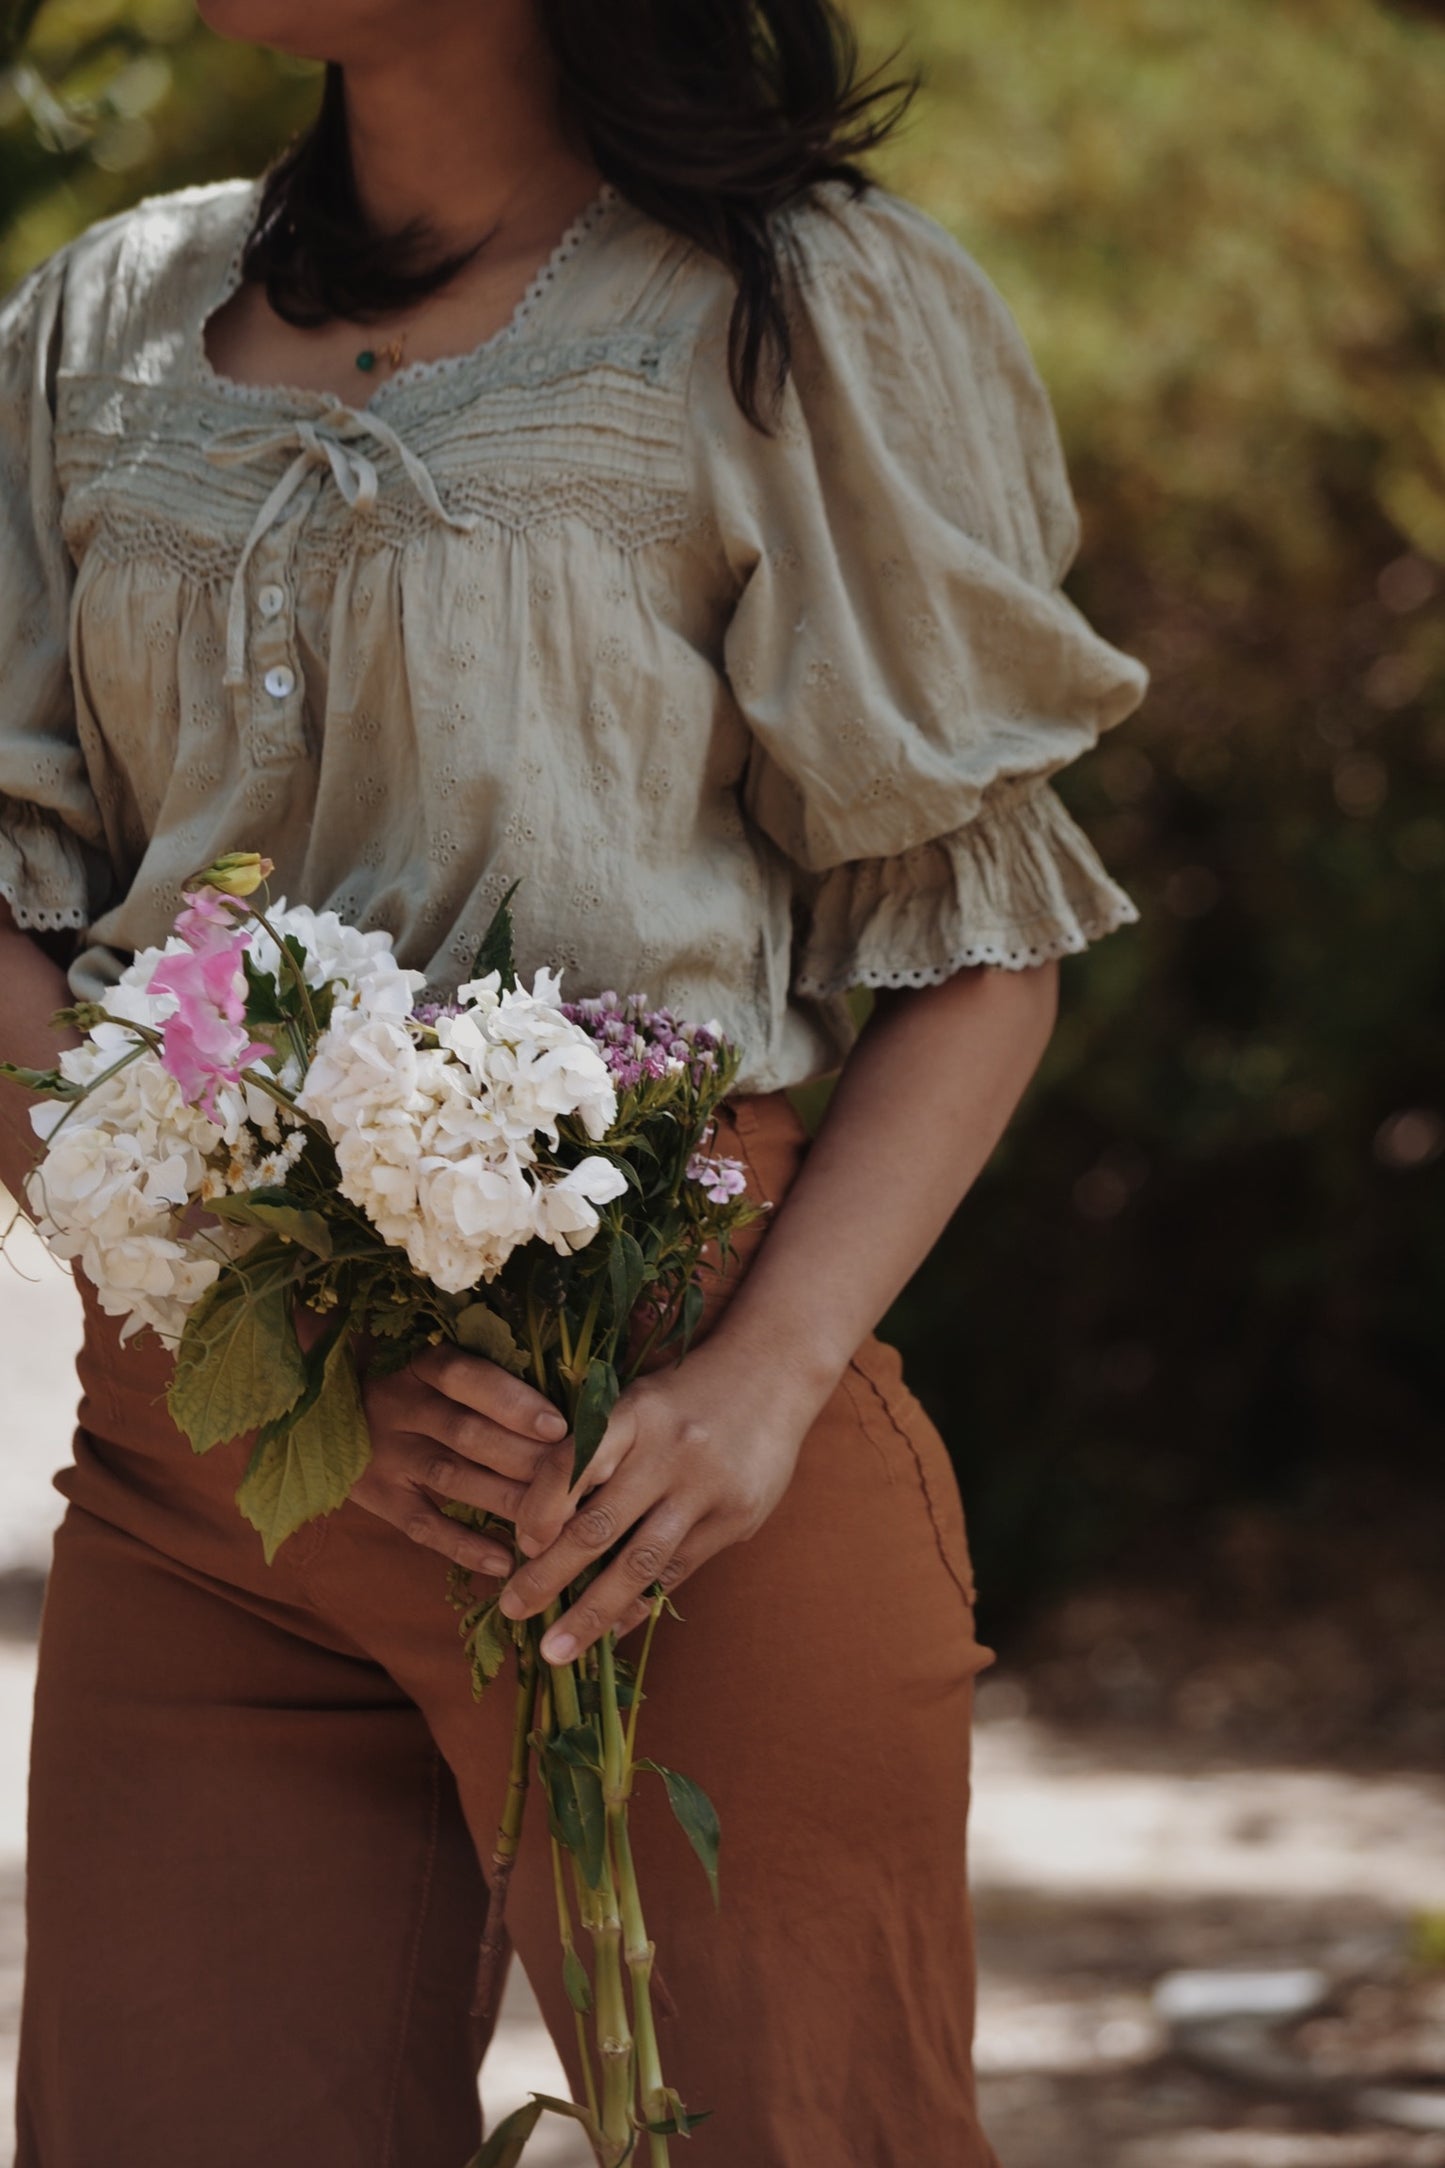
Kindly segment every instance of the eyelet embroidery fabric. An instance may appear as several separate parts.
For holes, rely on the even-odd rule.
[[[264,845],[289,893],[386,929],[439,991],[466,975],[486,920],[514,880],[522,962],[563,964],[576,992],[630,984],[721,1022],[748,1050],[743,1089],[795,1084],[836,1064],[852,1035],[842,995],[852,984],[928,985],[976,961],[1017,969],[1078,948],[1135,915],[1047,784],[1138,702],[1144,673],[1096,636],[1058,591],[1078,533],[1047,402],[1003,306],[959,247],[920,212],[881,191],[824,190],[792,212],[796,369],[770,437],[746,424],[727,381],[730,284],[718,266],[605,189],[542,265],[509,324],[472,353],[398,371],[360,410],[316,394],[226,383],[209,368],[203,326],[237,281],[256,187],[229,183],[143,204],[55,257],[0,311],[0,549],[15,572],[0,600],[0,887],[24,925],[84,930],[76,992],[101,992],[125,952],[163,932],[186,874],[221,848]]]

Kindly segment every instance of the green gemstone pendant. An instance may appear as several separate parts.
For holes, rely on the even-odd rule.
[[[359,352],[355,358],[355,365],[357,369],[365,373],[370,373],[375,368],[377,360],[376,352],[369,347]]]

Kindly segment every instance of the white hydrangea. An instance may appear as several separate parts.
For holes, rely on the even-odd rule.
[[[225,1142],[216,1126],[185,1104],[174,1081],[148,1053],[92,1091],[81,1104],[43,1102],[32,1110],[31,1122],[49,1148],[26,1182],[26,1195],[40,1232],[56,1255],[81,1264],[107,1313],[124,1319],[123,1339],[147,1324],[165,1339],[179,1340],[188,1310],[216,1277],[223,1260],[221,1247],[200,1232],[182,1232],[183,1215],[208,1178],[211,1160]],[[62,1055],[61,1069],[76,1081],[87,1081],[115,1060],[115,1052],[84,1045]]]
[[[503,994],[496,972],[459,988],[458,1000],[465,1005],[459,1017],[438,1019],[438,1037],[492,1098],[510,1133],[519,1140],[541,1132],[555,1148],[558,1120],[565,1115],[579,1120],[590,1138],[601,1139],[616,1117],[616,1091],[603,1055],[591,1037],[561,1013],[559,977],[543,968],[537,972],[531,992],[519,986]]]
[[[543,970],[531,989],[502,993],[497,973],[460,989],[461,1013],[437,1017],[437,1047],[420,1046],[397,1014],[368,998],[338,1012],[316,1051],[297,1104],[325,1127],[336,1149],[343,1195],[361,1208],[384,1238],[402,1247],[416,1270],[445,1290],[459,1292],[495,1277],[520,1243],[539,1237],[563,1252],[579,1247],[598,1230],[597,1205],[621,1193],[626,1177],[600,1156],[559,1177],[538,1166],[538,1140],[555,1147],[562,1117],[579,1120],[590,1137],[601,1138],[616,1118],[616,1089],[591,1038],[561,1015],[557,979]]]
[[[274,1066],[278,1084],[296,1096],[297,1118],[249,1081],[217,1085],[211,1116],[187,1105],[176,1082],[149,1051],[97,1084],[136,1045],[126,1025],[162,1026],[176,997],[149,991],[158,964],[187,945],[177,935],[137,956],[105,998],[113,1018],[59,1060],[67,1079],[96,1087],[79,1106],[45,1102],[31,1117],[50,1147],[27,1192],[44,1234],[59,1255],[79,1261],[127,1335],[144,1325],[177,1340],[190,1305],[256,1234],[204,1219],[205,1203],[283,1180],[305,1147],[304,1116],[322,1124],[335,1146],[342,1194],[435,1285],[457,1293],[495,1277],[520,1243],[539,1238],[564,1255],[584,1245],[599,1229],[598,1207],[623,1193],[626,1176],[600,1155],[563,1174],[538,1156],[542,1142],[555,1150],[564,1117],[600,1140],[616,1119],[616,1090],[602,1053],[589,1035],[561,1014],[559,978],[548,970],[504,993],[496,972],[461,988],[459,1014],[438,1016],[434,1044],[419,1044],[411,1015],[424,978],[398,965],[390,937],[283,900],[266,913],[278,939],[294,937],[304,950],[307,984],[332,986],[331,1019],[304,1078],[293,1052]],[[257,970],[280,974],[277,940],[253,927],[250,950]]]
[[[257,1241],[256,1231],[217,1224],[194,1208],[219,1197],[282,1181],[305,1145],[305,1130],[253,1085],[224,1086],[216,1093],[215,1120],[187,1103],[177,1083],[150,1050],[137,1054],[128,1022],[157,1028],[171,1012],[174,996],[149,994],[150,977],[163,957],[185,946],[175,938],[140,953],[106,994],[104,1005],[115,1021],[97,1023],[80,1045],[61,1051],[57,1066],[68,1081],[92,1087],[81,1102],[44,1100],[32,1109],[30,1122],[48,1149],[26,1182],[26,1196],[40,1232],[55,1255],[81,1265],[106,1313],[123,1319],[122,1339],[147,1326],[169,1342],[179,1341],[188,1311],[216,1278],[224,1262]]]
[[[343,922],[334,911],[317,912],[305,906],[288,906],[283,898],[266,911],[267,920],[280,938],[293,937],[306,949],[304,976],[312,988],[335,981],[337,1006],[405,1019],[425,983],[424,974],[403,969],[395,957],[391,935],[383,930],[364,932]],[[280,961],[275,943],[264,929],[253,926],[250,943],[252,960],[259,971],[278,976]]]

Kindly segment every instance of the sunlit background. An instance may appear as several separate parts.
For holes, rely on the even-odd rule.
[[[1042,1076],[993,1167],[887,1325],[955,1452],[970,1514],[986,1630],[1003,1652],[982,1706],[977,1857],[985,1972],[980,2058],[998,2148],[1015,2168],[1445,2168],[1445,1596],[1440,1577],[1445,1214],[1445,10],[1321,0],[858,0],[853,12],[871,57],[902,43],[927,87],[883,174],[960,234],[1015,306],[1055,397],[1086,522],[1077,600],[1154,671],[1150,704],[1063,788],[1144,919],[1065,968],[1065,1015]],[[180,183],[257,170],[312,107],[315,76],[284,60],[217,44],[182,0],[49,0],[0,92],[0,288],[97,217]],[[41,1266],[0,1295],[10,1434],[0,1474],[11,1637],[0,1707],[18,1765],[50,1467],[65,1455],[67,1291]],[[1,1801],[0,1997],[14,1987],[19,1805],[13,1782]],[[519,2002],[506,2083],[525,2088],[534,2046]]]

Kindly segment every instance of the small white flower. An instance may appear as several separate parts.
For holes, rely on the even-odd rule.
[[[599,1155],[585,1159],[561,1178],[536,1184],[535,1229],[538,1236],[563,1255],[586,1246],[601,1224],[595,1206],[611,1201],[627,1189],[627,1179],[619,1167]]]

